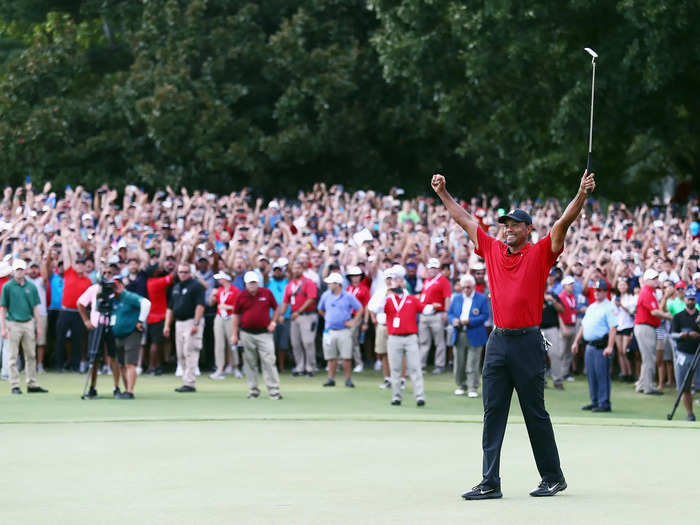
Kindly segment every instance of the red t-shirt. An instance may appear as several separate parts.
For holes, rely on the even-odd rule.
[[[303,305],[309,298],[313,299],[310,305],[303,312],[311,312],[315,311],[315,307],[317,295],[317,289],[315,283],[309,279],[302,276],[301,278],[292,280],[286,286],[283,298],[283,302],[290,305],[292,312],[297,312],[302,313],[300,310]]]
[[[357,286],[349,285],[346,289],[346,291],[356,297],[363,307],[366,307],[370,299],[371,295],[370,290],[362,282]],[[356,314],[356,310],[352,310],[352,315]]]
[[[494,324],[499,328],[513,329],[540,325],[547,277],[554,263],[561,252],[553,253],[551,247],[551,238],[550,233],[535,244],[528,243],[523,249],[514,254],[509,254],[507,245],[490,236],[481,229],[477,229],[478,248],[475,253],[485,259],[491,295]]]
[[[445,299],[451,297],[452,293],[452,289],[448,279],[440,273],[435,277],[424,282],[422,291],[420,296],[420,300],[423,306],[436,303],[440,303],[440,307],[435,308],[436,311],[444,311]]]
[[[587,300],[587,304],[591,305],[596,302],[595,291],[597,290],[591,286],[594,281],[589,281],[589,285],[586,291]],[[611,287],[610,283],[607,279],[603,277],[607,285],[608,290],[607,293],[607,297],[610,301],[611,297]]]
[[[657,327],[661,324],[661,319],[655,316],[651,315],[651,310],[659,309],[659,305],[654,293],[654,289],[648,285],[644,285],[640,292],[638,300],[634,323],[637,324],[648,324]]]
[[[0,277],[0,292],[1,292],[4,285],[6,283],[10,280],[10,276],[6,276],[4,277]],[[49,287],[48,287],[49,289],[51,288]]]
[[[167,289],[173,282],[173,277],[171,273],[165,276],[156,278],[149,278],[147,281],[147,289],[148,297],[151,302],[151,308],[147,318],[147,324],[153,324],[164,320],[166,316],[167,306]]]
[[[234,310],[221,308],[220,305],[227,305],[234,306],[236,299],[241,292],[238,288],[231,286],[227,289],[220,287],[216,289],[215,296],[217,305],[217,314],[223,317],[231,316]]]
[[[422,304],[417,297],[406,293],[402,296],[388,295],[385,301],[384,311],[386,315],[386,325],[388,334],[395,335],[416,334],[418,330],[417,327],[417,314],[421,312],[423,308]],[[399,318],[398,326],[396,326],[394,319]]]
[[[84,291],[92,285],[90,278],[85,274],[79,276],[75,271],[71,265],[69,268],[64,271],[64,284],[62,300],[62,308],[77,309],[77,300]]]
[[[564,308],[563,312],[559,313],[559,317],[565,325],[571,326],[576,324],[577,318],[577,302],[576,295],[572,293],[568,294],[566,291],[562,291],[558,296],[561,301]]]
[[[278,305],[271,291],[266,288],[259,287],[256,295],[252,295],[246,290],[241,291],[235,300],[233,313],[240,316],[239,324],[239,328],[243,330],[249,329],[258,331],[265,330],[271,321],[270,314],[270,309],[276,309]]]

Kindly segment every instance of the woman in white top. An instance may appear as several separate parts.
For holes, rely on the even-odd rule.
[[[614,303],[618,311],[618,322],[616,340],[618,359],[620,369],[620,373],[624,382],[634,382],[634,377],[630,361],[627,356],[627,349],[633,337],[634,319],[637,302],[637,296],[630,293],[629,285],[626,278],[619,278],[617,284],[617,292],[614,296]]]

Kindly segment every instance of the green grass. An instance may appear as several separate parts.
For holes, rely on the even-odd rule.
[[[83,376],[68,374],[39,376],[50,394],[11,396],[8,388],[0,394],[0,430],[2,434],[0,490],[4,523],[173,523],[363,523],[587,523],[695,523],[700,487],[697,478],[697,426],[683,421],[683,409],[671,423],[665,417],[674,399],[671,393],[658,397],[635,395],[629,385],[613,385],[613,413],[596,415],[579,411],[588,398],[584,380],[566,384],[566,392],[547,390],[546,395],[569,488],[559,496],[538,501],[526,495],[539,480],[516,398],[502,453],[503,501],[463,502],[458,495],[480,479],[482,400],[454,396],[450,376],[426,377],[427,407],[417,408],[408,387],[403,407],[389,406],[389,393],[378,388],[380,378],[374,371],[355,376],[356,389],[320,387],[324,378],[282,378],[283,400],[247,400],[244,380],[213,381],[200,377],[196,395],[173,393],[179,382],[173,377],[140,377],[134,401],[111,400],[111,377],[101,377],[97,388],[103,397],[92,401],[80,401]]]

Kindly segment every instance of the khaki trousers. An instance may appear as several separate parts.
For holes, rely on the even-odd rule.
[[[258,362],[258,357],[262,368],[262,372],[263,380],[267,388],[270,395],[274,395],[279,394],[279,375],[275,365],[276,361],[274,346],[274,339],[272,333],[253,334],[242,330],[240,332],[240,341],[244,349],[243,356],[243,363],[245,376],[249,389],[250,393],[259,392],[258,383],[258,375],[259,371]]]
[[[455,347],[455,357],[454,372],[456,385],[461,388],[470,391],[477,391],[480,384],[480,374],[481,354],[484,346],[477,347],[469,345],[467,334],[464,328],[458,335]]]
[[[401,371],[403,358],[405,355],[406,361],[407,374],[411,379],[416,400],[425,399],[424,385],[419,352],[418,337],[414,334],[406,336],[389,335],[387,342],[388,358],[391,372],[392,394],[392,400],[402,400],[401,381]]]
[[[11,388],[20,387],[20,381],[17,362],[20,345],[24,351],[26,384],[29,386],[36,386],[36,329],[34,319],[26,322],[21,322],[7,321],[9,352],[9,376]]]
[[[226,319],[219,315],[216,315],[214,322],[215,362],[217,370],[222,371],[225,365],[227,351],[231,351],[231,339],[233,331],[232,322],[231,318]],[[232,351],[232,366],[237,369],[239,365],[238,351]]]
[[[571,349],[574,340],[580,326],[580,321],[578,321],[576,325],[569,325],[566,327],[569,331],[569,335],[564,335],[564,332],[560,330],[562,345],[562,371],[564,379],[570,374],[572,361],[573,357]]]
[[[318,314],[314,313],[310,314],[300,315],[290,323],[290,332],[291,344],[296,366],[295,372],[317,372],[316,357],[316,349],[315,342]]]
[[[175,333],[176,351],[178,356],[182,356],[183,372],[183,385],[194,387],[196,380],[195,372],[199,361],[199,354],[202,347],[202,342],[204,323],[201,321],[194,336],[191,333],[191,329],[194,324],[194,319],[189,319],[175,322]]]
[[[551,343],[551,346],[547,347],[548,354],[551,362],[551,373],[554,384],[562,384],[566,375],[564,370],[565,362],[563,350],[564,344],[561,335],[559,326],[542,329],[543,336]]]
[[[435,356],[435,367],[444,368],[446,363],[445,325],[442,312],[438,312],[428,315],[421,314],[419,318],[419,325],[418,329],[419,339],[421,365],[424,369],[427,365],[428,352],[433,341],[436,347]]]
[[[654,376],[656,360],[656,331],[654,327],[644,324],[636,324],[634,327],[634,335],[637,341],[642,359],[639,382],[636,390],[646,393],[651,392],[654,388]]]

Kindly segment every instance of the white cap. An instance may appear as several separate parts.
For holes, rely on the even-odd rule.
[[[247,271],[244,276],[244,283],[247,284],[251,282],[254,282],[259,283],[259,277],[257,273],[253,271]]]
[[[275,268],[279,268],[283,269],[286,268],[289,262],[287,258],[283,257],[279,257],[272,265],[273,269]]]
[[[575,282],[574,278],[572,276],[568,275],[564,277],[561,282],[562,285],[574,284]]]
[[[343,281],[342,277],[339,273],[335,272],[328,274],[328,276],[323,280],[327,284],[341,284],[342,286]]]
[[[120,260],[118,256],[116,255],[112,255],[107,259],[108,264],[119,264]]]
[[[644,272],[643,276],[643,280],[647,281],[648,280],[652,280],[657,278],[659,274],[655,269],[649,268]]]
[[[439,269],[441,265],[440,266],[440,261],[436,258],[430,258],[427,263],[427,268],[435,268]]]
[[[695,280],[700,279],[700,272],[697,272],[692,275],[692,279]]]
[[[268,207],[269,208],[279,209],[280,207],[278,202],[274,200],[273,200],[269,202]]]
[[[230,275],[225,272],[219,272],[213,276],[216,280],[220,279],[224,279],[230,281],[232,280],[230,276]]]
[[[27,267],[26,262],[22,259],[15,259],[13,262],[12,267],[12,271],[19,270],[25,270]]]
[[[8,276],[12,272],[12,268],[8,262],[3,260],[0,264],[0,277],[4,277]]]
[[[270,260],[266,255],[262,254],[260,254],[257,259],[259,261],[265,260],[269,262]]]
[[[473,271],[480,271],[485,270],[485,267],[483,263],[479,262],[472,264],[470,268]]]
[[[357,266],[351,266],[347,269],[346,274],[351,276],[354,275],[362,275],[362,270]]]
[[[403,266],[396,264],[397,265],[393,265],[390,269],[393,277],[396,278],[403,278],[405,275],[405,270]]]
[[[653,224],[655,228],[663,228],[664,224],[665,223],[661,220],[657,219],[658,220],[655,220]]]
[[[118,249],[125,248],[127,247],[126,242],[124,239],[120,239],[120,240],[117,245]]]
[[[89,220],[93,220],[92,214],[86,213],[82,215],[81,219],[82,221]]]

